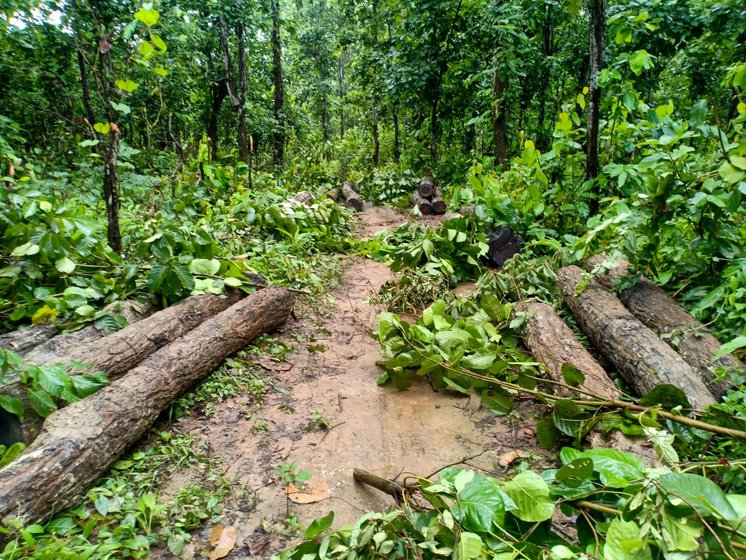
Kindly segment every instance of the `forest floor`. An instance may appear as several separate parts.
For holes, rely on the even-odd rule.
[[[334,528],[354,521],[367,511],[381,511],[393,505],[391,497],[353,482],[352,469],[358,466],[385,478],[401,480],[408,475],[428,476],[451,464],[463,464],[492,473],[504,473],[505,461],[517,458],[519,452],[525,461],[541,460],[542,452],[536,446],[533,427],[535,417],[529,403],[518,403],[517,413],[501,417],[480,406],[479,397],[461,397],[433,390],[424,380],[405,391],[378,386],[380,346],[371,335],[379,309],[367,302],[392,275],[386,264],[356,257],[349,259],[340,284],[325,302],[299,302],[294,317],[277,336],[293,349],[282,362],[259,358],[260,365],[274,378],[274,386],[260,408],[248,408],[252,396],[240,395],[214,404],[210,417],[194,413],[177,421],[174,428],[195,437],[195,448],[205,447],[223,465],[232,489],[224,504],[223,525],[236,529],[236,543],[228,558],[269,558],[297,540],[298,526],[307,527],[311,521],[334,510]],[[407,218],[388,207],[367,207],[358,216],[356,234],[361,238],[404,223]],[[305,491],[312,503],[298,504],[289,501],[283,484],[272,476],[276,468],[294,463],[312,474]],[[194,483],[199,475],[186,469],[161,481],[161,494],[167,497]],[[208,557],[211,526],[205,526],[188,546],[184,559]],[[151,557],[174,558],[168,551],[154,552]]]

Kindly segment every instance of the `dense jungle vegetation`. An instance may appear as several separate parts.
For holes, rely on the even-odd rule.
[[[333,515],[315,521],[283,558],[518,558],[636,560],[730,559],[746,556],[746,445],[741,438],[676,421],[690,407],[680,390],[646,400],[643,412],[550,399],[536,387],[540,371],[518,345],[521,320],[511,320],[511,303],[533,298],[562,307],[555,283],[557,268],[602,253],[625,256],[634,275],[644,274],[667,291],[724,343],[721,352],[743,357],[746,346],[746,1],[734,0],[165,0],[148,3],[106,0],[1,0],[0,5],[0,333],[46,323],[69,331],[87,323],[112,324],[106,305],[126,298],[151,296],[165,307],[192,294],[222,293],[227,286],[252,291],[257,279],[318,296],[337,280],[344,254],[383,260],[400,273],[396,284],[379,301],[389,307],[376,330],[387,362],[383,381],[405,388],[411,376],[437,373],[443,387],[462,392],[478,391],[497,415],[509,413],[514,397],[525,390],[550,405],[538,428],[541,446],[558,451],[557,469],[526,469],[504,480],[456,467],[417,483],[422,512],[405,497],[397,510],[364,516],[354,527],[330,532]],[[186,442],[168,437],[95,488],[82,506],[45,524],[5,528],[4,558],[140,558],[159,542],[179,554],[192,531],[219,515],[220,483],[193,498],[194,512],[157,503],[147,473]],[[353,213],[324,195],[349,180],[366,200],[409,211],[412,191],[428,168],[434,170],[450,208],[472,210],[431,229],[415,224],[359,241],[352,236]],[[72,382],[64,371],[36,368],[0,349],[0,376],[20,371],[34,411],[43,416],[96,390],[106,378]],[[663,463],[654,468],[621,451],[582,448],[582,440],[596,423],[651,440]],[[746,379],[731,374],[727,394],[696,417],[711,427],[746,430]],[[483,267],[487,230],[507,223],[528,241],[524,250],[497,273]],[[477,281],[477,292],[468,300],[454,300],[449,288],[463,280]],[[576,522],[569,535],[557,532],[551,517],[560,509]],[[0,408],[22,417],[23,403],[0,394]],[[18,445],[2,450],[1,466],[23,451]],[[423,310],[413,326],[394,313]],[[290,202],[303,190],[313,193],[312,205]],[[208,460],[183,449],[182,459],[206,465]],[[108,506],[119,492],[118,509]]]

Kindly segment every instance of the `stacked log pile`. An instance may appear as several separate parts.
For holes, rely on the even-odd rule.
[[[14,521],[26,524],[42,521],[57,511],[75,505],[91,485],[123,452],[146,432],[156,419],[178,396],[211,372],[227,357],[244,347],[256,337],[279,327],[287,320],[293,305],[292,295],[284,288],[268,287],[240,300],[237,293],[223,299],[210,296],[192,298],[71,353],[84,358],[117,379],[104,388],[82,400],[55,411],[45,420],[40,434],[23,454],[0,471],[0,523],[5,526]]]
[[[414,206],[419,209],[420,213],[424,215],[429,215],[433,214],[440,215],[445,214],[447,208],[444,199],[442,191],[438,185],[433,175],[429,173],[422,179],[418,188],[413,194],[413,198]]]

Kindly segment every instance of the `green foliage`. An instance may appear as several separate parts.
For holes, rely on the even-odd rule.
[[[0,349],[0,385],[19,379],[28,402],[35,413],[42,417],[46,417],[58,408],[58,402],[72,403],[80,400],[95,392],[108,383],[108,378],[102,372],[90,371],[85,364],[72,363],[68,365],[60,364],[38,366],[28,364],[19,356],[5,349]],[[23,420],[25,413],[24,402],[8,394],[0,394],[0,407]]]
[[[405,269],[393,280],[389,280],[382,285],[377,296],[370,299],[371,304],[384,305],[388,311],[413,314],[418,313],[433,301],[440,300],[450,302],[454,297],[450,287],[450,280],[438,271],[415,269]]]
[[[360,195],[366,200],[370,200],[379,205],[384,204],[400,204],[405,207],[411,205],[411,197],[413,193],[419,185],[419,179],[410,171],[398,172],[394,169],[387,169],[383,170],[377,169],[361,181]]]
[[[188,435],[160,432],[152,443],[115,463],[111,472],[88,491],[82,503],[74,509],[58,514],[45,524],[14,528],[7,537],[7,543],[0,554],[1,559],[30,558],[41,560],[64,558],[143,558],[154,546],[165,545],[175,554],[180,555],[191,538],[191,531],[207,522],[218,522],[221,517],[220,503],[228,493],[229,483],[218,475],[219,468],[210,458],[193,450],[193,439]],[[183,489],[174,497],[167,501],[161,501],[153,491],[157,483],[164,475],[188,464],[199,477],[199,481]]]
[[[633,455],[600,447],[585,453],[566,447],[561,454],[563,467],[538,473],[527,470],[503,480],[466,470],[447,467],[435,482],[420,478],[418,498],[422,498],[428,507],[424,509],[398,509],[384,514],[366,514],[355,523],[330,533],[308,536],[306,541],[283,553],[281,559],[345,558],[352,554],[360,558],[452,557],[457,558],[530,558],[552,560],[602,558],[610,560],[658,559],[699,554],[714,554],[738,557],[745,540],[736,528],[745,514],[743,496],[725,493],[705,477],[695,474],[672,471],[667,468],[648,468]],[[576,524],[577,540],[571,541],[551,523],[558,508]]]

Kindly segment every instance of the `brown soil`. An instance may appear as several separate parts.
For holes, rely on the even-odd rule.
[[[353,257],[340,287],[336,290],[325,314],[301,304],[296,310],[298,318],[290,322],[279,336],[296,347],[276,373],[287,391],[272,393],[251,420],[243,417],[245,398],[239,397],[214,405],[215,414],[206,420],[202,415],[179,420],[177,429],[194,434],[199,441],[209,443],[210,453],[226,465],[226,476],[235,487],[225,506],[223,524],[237,528],[236,547],[227,558],[268,558],[293,542],[293,537],[280,534],[289,513],[295,514],[302,527],[333,510],[335,527],[354,522],[364,512],[392,507],[392,498],[352,482],[352,469],[357,466],[387,478],[434,474],[445,466],[462,462],[490,472],[502,473],[497,459],[511,450],[535,450],[530,412],[513,419],[497,416],[480,406],[478,397],[465,398],[434,390],[424,382],[403,391],[375,384],[382,371],[375,363],[380,360],[379,345],[371,336],[378,310],[366,302],[392,274],[384,264]],[[272,481],[276,466],[293,462],[312,472],[311,488],[322,482],[329,485],[328,499],[305,505],[289,503],[281,483]],[[359,214],[358,235],[363,236],[404,223],[407,219],[389,208],[372,207]],[[211,527],[206,527],[188,548],[186,558],[204,558]],[[163,482],[162,492],[172,495],[191,482],[186,475]],[[329,431],[308,429],[316,410],[333,426]],[[267,431],[256,430],[259,424]]]

